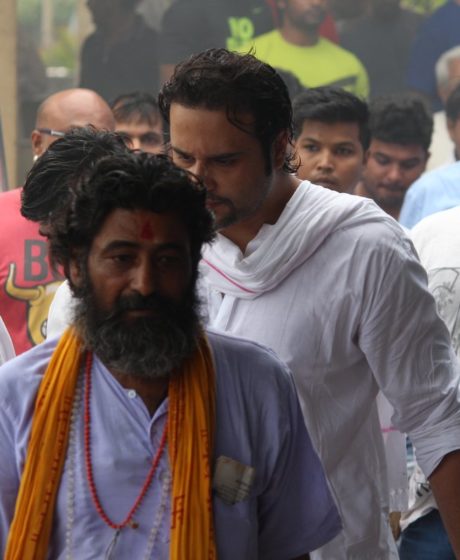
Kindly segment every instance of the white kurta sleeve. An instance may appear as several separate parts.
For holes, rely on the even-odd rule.
[[[417,450],[417,458],[425,474],[429,476],[447,453],[460,448],[460,422],[459,367],[452,348],[447,328],[436,312],[435,302],[427,287],[426,274],[419,262],[408,239],[395,230],[389,230],[381,235],[370,248],[367,255],[361,252],[367,280],[364,285],[362,318],[359,335],[359,343],[365,354],[379,387],[395,408],[393,424],[401,431],[409,434]]]

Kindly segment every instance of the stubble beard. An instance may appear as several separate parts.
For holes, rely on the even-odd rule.
[[[225,207],[227,211],[223,216],[216,215],[216,213],[212,210],[215,222],[215,228],[219,231],[238,224],[243,221],[252,217],[262,208],[269,194],[272,176],[271,174],[267,174],[264,179],[264,183],[261,187],[261,193],[258,199],[254,201],[252,205],[244,207],[237,207],[233,201],[227,198],[212,196],[212,198],[219,201],[221,206]]]
[[[146,297],[136,294],[120,298],[110,311],[102,311],[92,288],[88,285],[83,296],[78,299],[75,306],[74,325],[86,349],[93,351],[109,370],[122,374],[145,380],[168,378],[180,369],[183,364],[193,353],[196,347],[200,329],[199,307],[194,288],[190,289],[179,305],[167,298],[155,294]],[[128,320],[125,314],[130,310],[151,310],[152,314]]]

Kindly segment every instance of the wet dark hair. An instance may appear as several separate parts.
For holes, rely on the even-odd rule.
[[[296,96],[293,102],[293,110],[294,138],[298,138],[302,131],[303,125],[306,120],[318,121],[329,124],[333,124],[338,122],[355,123],[359,126],[359,139],[364,150],[368,149],[370,141],[370,136],[368,123],[369,115],[368,107],[366,102],[353,94],[346,91],[340,88],[329,86],[324,86],[310,89]]]
[[[454,122],[460,118],[460,85],[459,83],[450,94],[446,102],[445,108],[447,119]]]
[[[127,122],[134,121],[145,122],[152,126],[154,125],[162,118],[160,112],[158,104],[154,96],[145,92],[134,92],[118,96],[110,105],[116,122]]]
[[[192,56],[177,66],[170,80],[164,84],[159,96],[159,106],[165,120],[169,123],[170,109],[172,103],[177,103],[190,108],[204,108],[210,110],[225,110],[230,123],[247,133],[256,137],[261,145],[265,159],[267,173],[271,172],[271,156],[274,142],[281,133],[286,132],[290,142],[292,138],[292,109],[288,89],[282,78],[272,67],[249,54],[242,55],[223,49],[210,49]],[[292,163],[294,155],[287,153],[283,167],[285,172],[296,172],[296,166]],[[245,113],[251,115],[254,120],[252,126],[243,123],[240,116]]]
[[[427,151],[430,145],[433,128],[433,120],[431,112],[426,102],[418,94],[402,93],[382,96],[374,99],[369,106],[370,114],[369,125],[371,137],[384,142],[402,145],[418,145]]]
[[[110,154],[127,152],[127,148],[123,137],[112,132],[100,131],[91,126],[80,128],[74,128],[63,137],[52,143],[49,147],[37,160],[28,174],[21,195],[21,214],[27,219],[44,224],[49,224],[60,210],[64,208],[69,198],[69,190],[75,183],[82,172],[94,166],[97,161]]]
[[[65,212],[62,212],[51,230],[50,241],[51,256],[54,266],[62,265],[68,278],[71,258],[78,254],[80,259],[86,259],[94,239],[100,230],[109,214],[116,209],[136,210],[140,209],[162,214],[162,213],[175,212],[183,222],[189,232],[194,278],[195,278],[203,244],[212,240],[214,235],[213,219],[205,204],[206,193],[202,183],[187,172],[176,167],[167,156],[136,152],[126,152],[107,156],[99,161],[86,173],[80,179],[78,183],[71,191],[71,199]]]

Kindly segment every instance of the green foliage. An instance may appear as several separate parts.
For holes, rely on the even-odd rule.
[[[17,0],[17,10],[18,20],[19,24],[23,26],[28,28],[35,27],[39,27],[40,23],[41,8],[41,4],[40,0]]]
[[[57,30],[56,39],[50,47],[42,50],[42,60],[46,66],[63,66],[73,70],[75,69],[78,53],[78,49],[77,40],[75,36],[71,34],[67,28],[62,27]]]
[[[19,23],[28,27],[33,26],[40,26],[41,8],[42,0],[17,0],[17,11]],[[77,7],[77,0],[53,0],[54,16],[54,24],[58,27],[68,24]]]
[[[53,0],[53,32],[54,40],[52,45],[45,49],[41,49],[40,54],[43,61],[46,66],[65,66],[71,70],[75,69],[78,52],[77,40],[68,27],[75,16],[77,5],[77,0]],[[18,23],[22,32],[27,34],[33,41],[36,45],[40,46],[41,30],[42,4],[42,0],[17,0],[17,7]]]

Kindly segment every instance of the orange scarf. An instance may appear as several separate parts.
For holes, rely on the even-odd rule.
[[[168,421],[169,453],[172,475],[170,560],[182,560],[191,556],[205,560],[216,559],[211,498],[210,460],[213,443],[215,420],[215,376],[211,354],[206,338],[202,336],[196,352],[184,366],[180,375],[173,376],[169,384],[169,416]],[[21,480],[14,516],[8,537],[5,560],[45,560],[47,556],[56,499],[66,455],[70,425],[70,419],[76,384],[80,370],[82,353],[80,341],[70,328],[65,332],[52,356],[38,391],[26,460]]]

